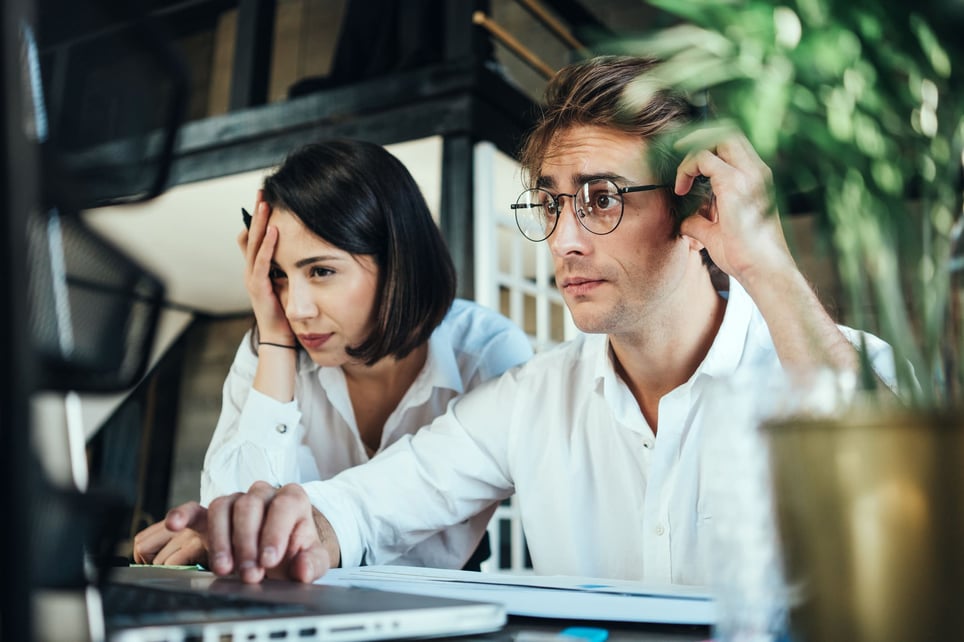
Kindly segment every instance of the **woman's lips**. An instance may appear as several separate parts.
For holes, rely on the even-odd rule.
[[[298,337],[299,341],[306,350],[316,350],[322,347],[333,335],[332,333],[327,333],[325,334],[299,334]]]

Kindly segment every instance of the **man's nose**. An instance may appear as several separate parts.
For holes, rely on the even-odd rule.
[[[553,253],[560,254],[566,254],[573,251],[585,251],[588,232],[578,219],[577,200],[574,195],[561,194],[556,196],[558,207],[558,216],[555,230],[548,240]]]

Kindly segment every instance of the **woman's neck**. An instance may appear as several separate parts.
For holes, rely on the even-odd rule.
[[[397,407],[424,367],[428,352],[427,343],[420,346],[402,359],[387,357],[370,366],[359,364],[346,364],[343,368],[358,430],[370,456],[380,448],[385,423]]]

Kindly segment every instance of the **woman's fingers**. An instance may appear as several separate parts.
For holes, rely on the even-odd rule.
[[[172,536],[162,549],[156,555],[153,563],[157,565],[182,565],[205,564],[207,556],[203,541],[199,533],[191,529],[186,529],[177,533],[171,533]]]
[[[173,536],[173,532],[169,531],[165,526],[164,522],[158,522],[149,526],[136,534],[134,538],[133,549],[133,558],[135,563],[142,564],[149,564],[153,563],[157,555],[170,540]]]

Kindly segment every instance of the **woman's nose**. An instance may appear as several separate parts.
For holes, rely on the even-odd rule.
[[[287,297],[285,304],[285,314],[290,319],[301,319],[310,318],[316,315],[318,310],[317,306],[310,295],[310,289],[307,285],[296,282],[289,282]]]

